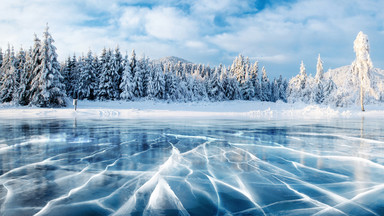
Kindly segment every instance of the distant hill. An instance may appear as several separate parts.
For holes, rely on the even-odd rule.
[[[173,64],[177,64],[179,62],[189,64],[193,64],[193,63],[189,61],[178,57],[172,56],[167,56],[169,57],[165,57],[158,59],[153,60],[154,64],[155,63],[161,64],[159,63],[165,64],[169,64],[167,63]]]

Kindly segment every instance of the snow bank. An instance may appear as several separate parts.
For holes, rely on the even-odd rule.
[[[52,109],[53,108],[39,108],[19,107],[8,105],[0,105],[0,118],[6,119],[33,118],[88,118],[93,119],[97,118],[106,119],[133,119],[137,118],[150,119],[154,118],[158,119],[181,118],[226,119],[313,119],[336,118],[358,118],[365,117],[384,118],[384,106],[380,104],[376,105],[366,105],[366,112],[360,112],[358,106],[349,108],[335,108],[327,106],[317,105],[309,105],[300,103],[290,104],[277,102],[277,103],[254,101],[238,101],[212,102],[168,103],[164,102],[144,101],[127,102],[117,101],[99,102],[83,101],[79,101],[77,111],[74,111],[72,107]]]

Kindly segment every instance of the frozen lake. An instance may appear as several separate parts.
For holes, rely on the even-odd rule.
[[[339,119],[311,121],[284,121],[186,120],[54,120],[44,119],[40,120],[0,120],[0,215],[142,215],[338,215],[384,215],[384,121],[372,119]]]

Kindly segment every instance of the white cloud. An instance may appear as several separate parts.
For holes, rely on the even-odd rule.
[[[357,0],[322,0],[300,0],[267,8],[255,14],[251,1],[209,0],[185,1],[160,1],[146,0],[145,3],[152,6],[140,5],[144,1],[132,0],[113,0],[109,1],[99,0],[69,1],[57,0],[32,0],[27,3],[23,0],[3,1],[0,8],[0,47],[6,48],[8,41],[18,49],[20,43],[26,48],[33,44],[33,33],[41,35],[47,21],[50,26],[60,58],[63,59],[75,51],[79,54],[87,52],[89,48],[98,53],[104,47],[114,48],[118,43],[122,51],[135,49],[139,52],[144,52],[150,56],[157,57],[172,55],[178,55],[194,62],[216,64],[222,62],[227,65],[231,63],[233,57],[240,53],[269,64],[271,69],[278,73],[281,68],[294,74],[302,58],[306,63],[308,70],[316,64],[316,57],[319,52],[325,60],[324,68],[340,66],[352,62],[354,57],[352,46],[356,34],[361,30],[368,34],[371,43],[372,57],[375,66],[384,67],[384,51],[383,47],[384,15],[381,11],[384,6],[384,1],[378,0],[363,1]],[[217,17],[221,18],[222,26],[214,22]],[[275,63],[280,67],[273,69]],[[187,5],[186,9],[178,5]]]
[[[146,15],[146,22],[145,27],[148,34],[160,39],[179,40],[185,40],[189,38],[192,38],[198,35],[198,26],[195,22],[184,15],[182,11],[177,10],[176,8],[166,7],[159,7],[154,9]]]

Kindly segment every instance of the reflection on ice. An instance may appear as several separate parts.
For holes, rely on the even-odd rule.
[[[175,122],[140,120],[108,121],[34,120],[0,121],[0,163],[0,215],[226,215],[384,215],[384,149],[382,131],[384,124],[370,120],[343,120],[293,123],[282,121],[265,122],[217,121],[210,122],[202,121]]]

